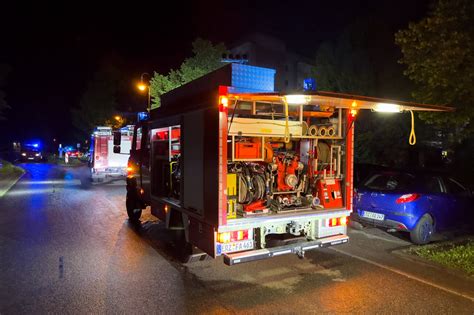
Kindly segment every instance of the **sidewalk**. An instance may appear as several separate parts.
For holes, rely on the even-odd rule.
[[[470,277],[465,273],[450,269],[423,259],[418,259],[412,255],[405,254],[405,250],[409,248],[413,245],[408,241],[387,233],[375,228],[368,228],[361,231],[352,229],[349,230],[350,239],[349,243],[334,248],[334,250],[360,260],[405,276],[407,280],[411,279],[447,291],[474,301],[474,278]]]

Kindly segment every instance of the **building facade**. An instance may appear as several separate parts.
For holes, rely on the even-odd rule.
[[[304,79],[311,77],[314,66],[310,59],[288,51],[285,43],[279,39],[266,35],[257,33],[249,36],[232,46],[229,50],[229,59],[241,59],[245,63],[254,66],[272,68],[276,70],[275,85],[275,90],[289,93],[303,90],[303,85]]]

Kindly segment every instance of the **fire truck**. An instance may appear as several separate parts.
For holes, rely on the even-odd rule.
[[[227,266],[292,253],[302,257],[310,250],[347,243],[349,239],[347,232],[348,217],[352,211],[354,148],[354,123],[358,110],[383,108],[393,110],[444,110],[441,107],[342,94],[310,91],[299,94],[284,94],[273,91],[275,70],[239,64],[230,64],[165,94],[161,97],[161,107],[151,110],[149,119],[139,122],[135,127],[128,166],[126,208],[130,221],[138,222],[144,208],[150,205],[152,214],[164,222],[168,229],[183,229],[186,241],[214,258],[222,255]],[[115,150],[119,153],[121,142],[117,137]]]
[[[104,127],[100,126],[96,127],[92,135],[91,135],[89,164],[91,169],[91,177],[94,182],[103,180],[108,176],[127,176],[127,167],[132,140],[133,131],[134,125],[130,125],[120,129],[117,133],[121,140],[123,153],[114,153],[113,148],[114,135],[111,127]]]

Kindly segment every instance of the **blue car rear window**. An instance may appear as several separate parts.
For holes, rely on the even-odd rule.
[[[407,189],[413,187],[415,180],[414,176],[409,174],[391,173],[377,173],[368,178],[368,180],[364,183],[364,187],[374,190],[392,191],[397,190],[402,190]]]

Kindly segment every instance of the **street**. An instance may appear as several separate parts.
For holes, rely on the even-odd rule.
[[[221,258],[186,264],[180,263],[172,244],[173,235],[163,229],[163,225],[145,209],[139,228],[128,223],[125,208],[125,182],[120,179],[91,184],[88,167],[64,167],[43,163],[21,164],[28,172],[0,201],[0,314],[35,313],[161,313],[173,314],[194,313],[378,313],[474,314],[474,282],[459,275],[408,260],[394,252],[410,245],[405,239],[374,229],[350,232],[351,240],[348,244],[327,249],[308,252],[303,260],[291,255],[229,267],[224,265]]]

